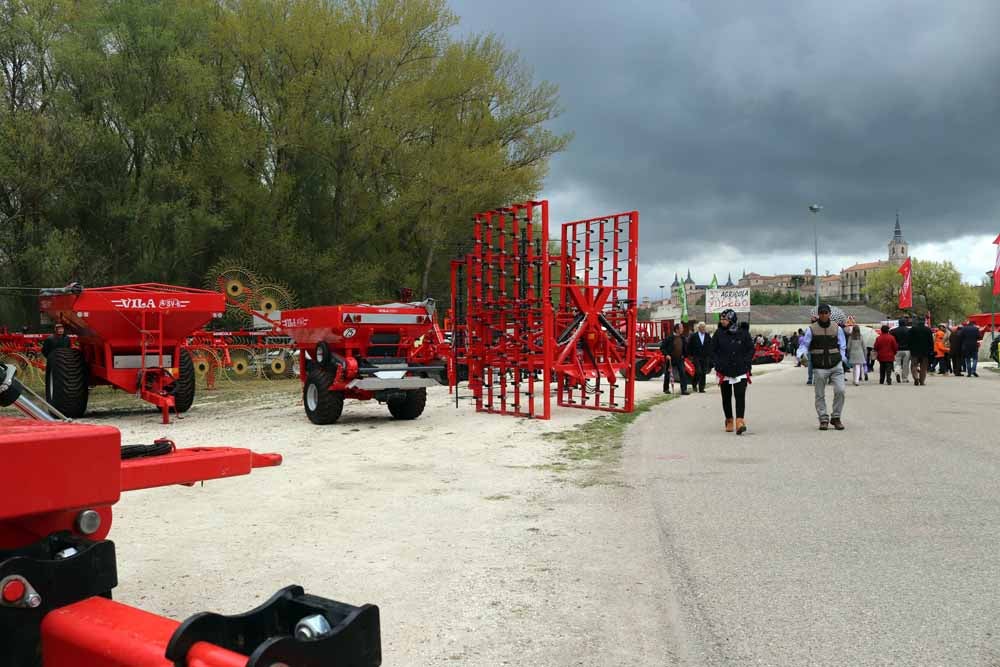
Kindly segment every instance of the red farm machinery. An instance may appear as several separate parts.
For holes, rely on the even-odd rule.
[[[315,424],[332,424],[340,418],[345,399],[374,400],[386,403],[392,416],[397,419],[415,419],[424,411],[427,386],[447,383],[448,368],[445,343],[435,319],[434,301],[421,302],[324,306],[283,311],[278,332],[292,337],[299,354],[300,375],[303,386],[303,401],[307,417]]]
[[[638,236],[639,213],[633,211],[562,224],[557,254],[550,246],[548,201],[528,202],[476,215],[473,221],[473,252],[452,263],[452,303],[450,316],[452,353],[450,381],[454,386],[466,372],[478,411],[545,419],[551,415],[551,383],[559,406],[628,413],[634,409],[634,382],[636,373]]]
[[[191,355],[181,348],[189,335],[214,317],[220,317],[225,308],[225,297],[221,293],[155,283],[89,288],[74,285],[67,288],[42,290],[39,307],[52,321],[64,323],[68,332],[76,335],[80,347],[57,349],[48,357],[46,371],[46,393],[48,401],[67,417],[78,418],[86,413],[90,386],[109,385],[131,393],[161,409],[164,424],[168,422],[170,410],[181,414],[191,408],[195,393],[195,372]]]
[[[660,349],[660,343],[673,331],[674,320],[653,321],[637,322],[636,380],[647,381],[661,376],[668,371],[665,358]]]
[[[204,611],[179,623],[111,599],[118,581],[115,545],[106,538],[112,525],[112,507],[122,492],[249,474],[253,468],[279,465],[282,457],[239,448],[215,447],[176,448],[171,441],[159,440],[150,445],[121,445],[121,433],[113,427],[60,422],[53,409],[21,386],[14,367],[0,364],[0,407],[13,406],[33,419],[0,416],[0,453],[5,479],[13,486],[0,496],[0,667],[313,667],[332,664],[359,667],[375,667],[381,664],[379,610],[373,605],[354,606],[308,594],[299,586],[284,587],[263,604],[243,614],[228,616]]]

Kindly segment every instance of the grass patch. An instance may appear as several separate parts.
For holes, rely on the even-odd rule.
[[[611,462],[619,458],[626,428],[642,414],[674,398],[675,394],[663,394],[638,402],[633,413],[617,413],[596,418],[570,429],[543,435],[545,439],[564,443],[559,452],[559,457],[572,463],[591,462]],[[547,466],[551,468],[560,467],[562,472],[570,466],[564,463],[554,463]]]
[[[492,501],[496,501],[509,500],[512,496],[502,494],[493,495],[484,497],[484,500]]]

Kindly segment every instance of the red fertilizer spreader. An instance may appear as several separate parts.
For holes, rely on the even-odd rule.
[[[374,400],[386,403],[392,416],[397,419],[414,419],[422,413],[426,402],[426,387],[447,382],[447,345],[435,320],[434,301],[374,305],[360,304],[316,307],[283,311],[277,331],[292,337],[299,352],[304,404],[307,417],[315,424],[335,423],[341,416],[345,399]]]
[[[180,623],[113,600],[111,594],[118,582],[114,543],[106,539],[112,524],[112,506],[123,492],[248,474],[254,468],[280,465],[282,457],[241,448],[215,447],[176,448],[170,440],[159,440],[149,445],[121,445],[121,433],[113,427],[64,422],[17,380],[15,367],[0,363],[0,407],[12,406],[33,419],[0,417],[0,459],[6,488],[0,496],[0,667],[314,667],[324,665],[375,667],[381,663],[379,609],[371,605],[355,606],[307,594],[298,586],[284,587],[258,608],[233,616],[201,612]],[[185,549],[183,526],[177,526],[177,544],[147,544],[168,559],[172,550]],[[220,534],[220,542],[232,545],[233,541]]]
[[[191,407],[195,393],[195,372],[191,357],[182,347],[187,337],[215,317],[221,317],[225,310],[225,296],[219,292],[154,283],[88,288],[75,285],[66,288],[42,290],[39,308],[54,321],[64,323],[68,331],[79,336],[79,349],[66,348],[54,350],[47,360],[46,381],[47,401],[68,417],[79,418],[86,412],[90,386],[109,385],[131,393],[161,409],[164,423],[169,422],[169,412],[183,413]]]

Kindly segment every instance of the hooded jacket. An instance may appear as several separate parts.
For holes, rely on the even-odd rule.
[[[732,325],[729,329],[717,329],[712,340],[713,364],[717,371],[727,377],[736,377],[749,373],[754,353],[754,342],[748,331]]]

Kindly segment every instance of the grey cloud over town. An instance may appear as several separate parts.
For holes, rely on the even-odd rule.
[[[762,273],[799,272],[813,264],[813,234],[807,204],[820,202],[820,270],[835,272],[852,263],[884,259],[897,209],[914,257],[954,261],[969,282],[993,266],[993,239],[1000,230],[1000,150],[1000,97],[996,93],[1000,69],[1000,3],[991,0],[945,3],[916,0],[872,2],[855,0],[738,3],[714,1],[640,0],[629,2],[508,0],[503,3],[451,0],[463,33],[494,32],[521,53],[538,77],[558,84],[564,113],[551,127],[576,133],[570,148],[553,161],[545,192],[557,221],[633,209],[641,211],[641,293],[652,296],[679,271],[690,269],[699,283],[747,269]]]

